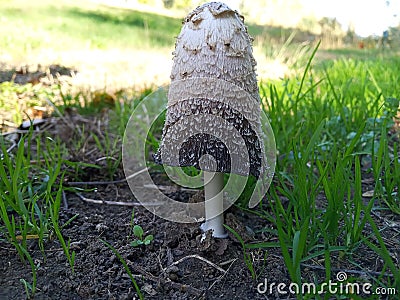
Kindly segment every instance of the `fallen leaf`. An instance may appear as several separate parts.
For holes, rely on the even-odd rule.
[[[362,194],[362,196],[368,198],[372,198],[374,195],[374,190],[369,190],[371,191],[367,191]]]
[[[37,235],[26,235],[26,237],[24,237],[28,240],[29,239],[39,239],[39,236]],[[23,236],[21,235],[17,235],[15,238],[18,240],[23,240]]]

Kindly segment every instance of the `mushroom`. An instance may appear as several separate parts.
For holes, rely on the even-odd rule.
[[[252,175],[258,178],[264,171],[262,132],[260,122],[260,99],[255,70],[256,62],[252,54],[252,41],[243,22],[244,18],[225,4],[217,2],[210,2],[196,8],[185,18],[181,32],[176,41],[171,76],[171,85],[169,89],[167,111],[160,147],[154,156],[155,162],[169,166],[193,166],[203,171],[205,196],[205,222],[200,226],[203,231],[212,230],[212,235],[217,238],[226,238],[227,234],[223,226],[224,195],[224,173],[232,173],[244,176]]]

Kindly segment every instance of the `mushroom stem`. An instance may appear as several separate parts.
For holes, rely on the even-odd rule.
[[[216,238],[225,238],[228,236],[223,226],[224,219],[223,212],[223,194],[222,192],[224,184],[224,174],[220,172],[210,172],[204,171],[204,176],[205,206],[205,217],[206,221],[200,227],[204,233],[205,232],[212,229],[212,236]]]

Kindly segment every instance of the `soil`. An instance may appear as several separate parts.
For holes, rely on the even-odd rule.
[[[256,249],[248,251],[258,277],[253,280],[250,272],[244,261],[241,244],[230,234],[229,238],[216,240],[207,238],[205,242],[200,241],[201,233],[197,224],[179,224],[166,221],[155,216],[140,206],[134,206],[134,223],[142,226],[146,234],[154,234],[154,241],[147,246],[133,247],[129,243],[133,241],[131,218],[132,212],[130,207],[87,203],[74,194],[68,194],[60,215],[60,223],[65,224],[70,218],[76,218],[63,229],[64,238],[71,240],[71,249],[76,252],[75,273],[71,270],[58,240],[51,238],[46,242],[44,255],[39,249],[36,240],[30,240],[29,249],[37,266],[37,291],[35,299],[138,299],[133,284],[118,258],[112,252],[101,240],[105,240],[115,248],[125,260],[146,299],[277,299],[281,297],[277,294],[262,294],[257,292],[257,285],[264,281],[291,284],[280,250],[276,248],[266,250]],[[1,263],[0,268],[0,299],[23,299],[25,295],[22,279],[32,282],[29,264],[21,262],[15,250],[6,243],[1,241],[0,246]],[[273,237],[261,233],[249,234],[272,225],[262,219],[233,207],[227,214],[226,222],[248,240],[262,240],[268,242],[276,242]],[[99,187],[99,191],[85,197],[91,198],[132,203],[133,196],[126,184],[111,184],[104,187]],[[353,276],[362,278],[366,276],[366,271],[379,272],[384,264],[375,254],[366,248],[362,248],[353,257],[360,265],[359,274],[348,274]],[[310,282],[322,282],[325,272],[319,261],[313,261],[311,266],[303,266],[304,280]],[[398,233],[386,229],[383,234],[389,248],[393,251],[399,250]],[[342,270],[355,268],[339,258],[333,257],[334,267]],[[398,253],[392,252],[395,259],[399,260]]]
[[[35,299],[138,299],[133,283],[118,257],[102,241],[106,241],[114,247],[126,262],[146,299],[295,299],[294,294],[280,295],[275,288],[272,293],[259,293],[257,287],[263,288],[265,282],[290,284],[291,280],[279,248],[247,249],[248,260],[246,265],[242,244],[230,233],[228,239],[214,239],[207,235],[205,241],[201,241],[202,234],[198,224],[180,224],[167,221],[156,216],[139,205],[124,181],[98,185],[87,185],[91,188],[96,187],[96,191],[83,193],[81,197],[77,194],[66,192],[60,214],[60,225],[68,224],[62,228],[63,237],[71,242],[70,247],[76,254],[73,273],[59,242],[52,234],[46,239],[44,253],[39,249],[36,239],[28,240],[29,250],[37,267],[37,288]],[[30,264],[21,261],[15,249],[0,238],[0,299],[24,299],[26,295],[21,279],[32,282]],[[384,266],[383,260],[365,245],[361,245],[353,254],[335,253],[331,254],[334,281],[337,272],[344,271],[357,282],[373,282],[369,274],[376,278]],[[277,243],[276,235],[268,233],[276,229],[271,223],[253,213],[232,207],[225,214],[227,224],[238,232],[246,242],[258,241]],[[400,233],[399,216],[375,212],[373,216],[394,262],[399,266]],[[306,262],[302,267],[303,282],[322,283],[325,279],[324,263],[319,256]],[[151,244],[134,247],[129,244],[135,240],[131,230],[134,224],[141,225],[146,235],[151,234],[155,237]],[[87,168],[84,175],[86,182],[107,181],[109,175],[103,170]],[[57,129],[57,134],[65,139],[73,138],[69,129],[60,121],[54,118],[49,121],[47,130]],[[75,159],[92,162],[97,158],[88,143],[85,154],[69,148]],[[363,193],[374,189],[370,174],[363,172]],[[175,198],[183,200],[201,195],[190,195],[182,191],[175,191]],[[81,121],[88,125],[88,117],[73,115],[71,123],[75,125]],[[391,280],[391,272],[387,270],[380,279],[384,283]],[[117,170],[114,180],[123,179],[122,170]],[[90,122],[96,125],[91,130],[96,130],[99,119],[94,117]],[[254,267],[256,277],[252,278],[248,263]],[[356,265],[351,264],[343,255],[351,255],[351,259]],[[367,224],[364,234],[369,235],[372,231]],[[288,201],[282,196],[282,205],[287,205]],[[270,213],[270,209],[266,203],[263,208]],[[322,206],[326,199],[321,197],[319,201]],[[65,185],[71,184],[72,180],[67,178]],[[132,206],[134,210],[134,221],[132,225]],[[90,199],[101,200],[93,204]],[[126,205],[113,205],[117,201]]]
[[[64,237],[71,240],[71,249],[76,252],[75,273],[72,273],[58,240],[50,240],[46,243],[44,256],[38,248],[35,240],[30,241],[30,250],[38,267],[38,290],[35,299],[135,299],[135,291],[131,281],[119,260],[101,240],[109,241],[126,261],[141,288],[146,299],[196,299],[200,298],[243,299],[259,297],[256,290],[257,282],[252,280],[250,273],[243,260],[243,252],[240,244],[232,238],[221,240],[206,239],[204,243],[200,243],[201,233],[197,224],[179,224],[166,221],[155,216],[140,206],[135,207],[134,223],[142,226],[146,234],[154,234],[154,240],[149,246],[133,247],[129,245],[134,239],[131,230],[131,208],[85,203],[77,195],[67,195],[68,208],[63,207],[60,217],[61,225],[73,217],[77,216],[63,231]],[[19,279],[31,280],[29,265],[20,261],[16,251],[3,241],[0,245],[1,266],[0,289],[0,299],[23,299],[25,290]],[[251,252],[257,272],[262,272],[263,276],[279,281],[288,281],[288,275],[285,270],[284,264],[278,250],[268,251],[268,261],[264,263],[260,259],[265,255],[263,250],[255,250]],[[86,197],[107,200],[114,199],[131,203],[133,197],[127,185],[109,185],[93,195]],[[257,223],[257,228],[269,225],[237,210],[233,210],[227,218],[233,219],[230,224]],[[214,263],[225,271],[215,268]]]

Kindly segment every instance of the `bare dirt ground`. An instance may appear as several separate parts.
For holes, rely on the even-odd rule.
[[[201,233],[197,225],[184,225],[167,222],[154,216],[140,207],[135,207],[135,222],[142,225],[146,233],[152,233],[156,239],[151,245],[134,248],[128,244],[133,240],[129,237],[131,212],[129,208],[84,203],[75,195],[68,195],[68,209],[64,208],[60,218],[64,222],[79,213],[79,216],[63,232],[66,237],[72,240],[72,248],[76,251],[75,274],[72,274],[59,243],[51,240],[46,246],[45,258],[32,240],[31,248],[34,252],[35,263],[39,263],[38,274],[38,291],[36,299],[135,299],[133,285],[118,259],[99,239],[105,240],[112,244],[126,260],[144,294],[146,299],[196,299],[200,298],[213,299],[217,298],[224,299],[230,298],[237,299],[262,298],[256,291],[256,282],[252,281],[250,274],[243,261],[241,246],[232,239],[212,241],[209,247],[199,244]],[[29,267],[18,260],[16,253],[6,245],[2,245],[0,252],[4,263],[1,268],[2,277],[0,283],[0,299],[21,299],[25,293],[18,278],[26,278]],[[268,262],[255,261],[256,266],[263,269],[269,278],[280,281],[288,279],[278,250],[273,256],[271,251]],[[109,186],[96,194],[97,199],[113,199],[117,193],[119,201],[131,201],[132,196],[127,186]],[[231,218],[247,219],[246,224],[249,217],[235,211]],[[263,256],[261,251],[253,251],[260,260]]]

